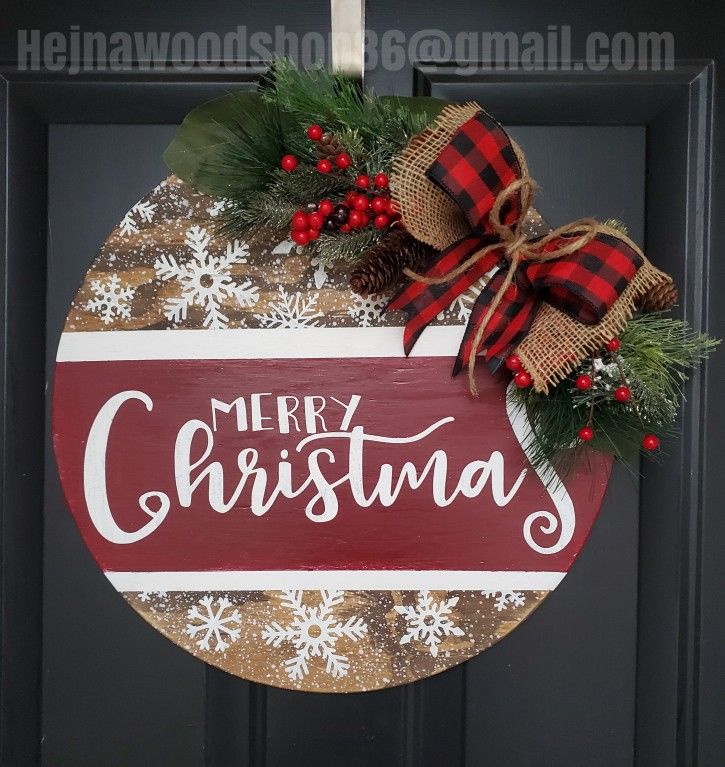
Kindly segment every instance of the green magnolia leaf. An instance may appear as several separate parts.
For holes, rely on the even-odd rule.
[[[241,92],[222,96],[200,105],[187,114],[164,153],[163,158],[170,170],[189,184],[196,185],[200,168],[209,155],[218,151],[219,145],[228,140],[228,126],[236,121],[238,110],[251,107],[258,99],[257,94]]]
[[[285,152],[284,117],[274,105],[267,103],[251,92],[237,92],[225,95],[200,105],[187,115],[164,153],[164,161],[173,172],[200,192],[217,196],[222,196],[264,187],[279,163],[279,159]]]

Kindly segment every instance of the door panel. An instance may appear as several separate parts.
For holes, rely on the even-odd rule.
[[[205,667],[183,652],[169,652],[169,642],[141,620],[129,620],[129,608],[100,573],[82,541],[62,499],[51,446],[48,441],[46,485],[43,622],[43,763],[50,765],[131,765],[152,764],[203,765],[205,698]],[[48,351],[47,368],[51,380],[57,342],[68,306],[93,255],[125,210],[167,173],[160,156],[174,129],[164,126],[52,126],[49,137],[49,180]]]
[[[633,746],[636,625],[638,483],[624,466],[615,470],[601,516],[579,560],[557,591],[520,627],[498,645],[462,667],[405,688],[344,696],[302,694],[254,686],[201,664],[160,636],[123,603],[93,564],[64,506],[51,455],[48,449],[45,521],[43,679],[43,763],[50,765],[187,765],[248,764],[385,765],[458,763],[504,765],[623,765],[632,763]],[[167,126],[55,126],[49,134],[48,373],[67,307],[99,245],[127,208],[166,174],[160,156],[174,129]],[[638,127],[557,127],[513,126],[512,133],[524,149],[541,188],[536,204],[553,226],[586,215],[626,220],[634,239],[641,241],[644,222],[645,131]]]

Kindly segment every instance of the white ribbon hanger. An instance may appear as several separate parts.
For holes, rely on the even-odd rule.
[[[331,0],[331,64],[333,70],[338,70],[362,82],[364,77],[364,46],[365,24],[365,0]]]

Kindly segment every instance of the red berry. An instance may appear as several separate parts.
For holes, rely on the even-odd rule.
[[[374,184],[375,188],[382,189],[387,188],[389,181],[387,175],[384,173],[377,173],[374,178]]]
[[[282,157],[280,163],[282,169],[288,172],[291,172],[295,170],[298,164],[297,158],[294,155],[288,154]]]
[[[323,158],[317,161],[317,170],[321,173],[329,173],[332,169],[332,163],[327,159]]]
[[[296,244],[302,246],[306,245],[309,241],[309,235],[307,230],[293,230],[291,233],[291,237]]]
[[[378,214],[374,219],[374,224],[375,228],[380,229],[384,229],[389,225],[390,221],[389,217],[384,214]]]
[[[660,441],[656,435],[652,434],[648,434],[643,437],[642,442],[642,447],[646,450],[651,451],[655,450],[659,447]]]
[[[606,347],[608,351],[613,352],[618,351],[621,345],[620,341],[616,338],[612,338],[607,342]]]
[[[319,141],[323,134],[323,130],[321,126],[317,124],[313,124],[308,127],[307,131],[307,135],[310,140],[315,141]]]
[[[324,199],[320,201],[317,207],[319,213],[326,217],[332,213],[334,209],[333,203],[328,199]]]
[[[325,220],[325,216],[320,212],[311,212],[308,217],[309,223],[309,228],[320,230],[324,224]]]
[[[591,441],[594,437],[594,433],[593,429],[589,426],[584,426],[579,430],[578,435],[581,440],[585,442]]]
[[[377,214],[387,212],[387,202],[385,198],[378,196],[374,196],[370,202],[370,207],[373,212]]]
[[[631,398],[631,391],[628,386],[622,385],[617,388],[614,393],[614,398],[619,402],[623,403],[628,402]]]
[[[352,210],[348,216],[347,223],[353,228],[357,228],[361,226],[363,221],[363,215],[360,211],[356,210]]]
[[[366,212],[362,212],[364,213],[361,213],[362,217],[360,228],[364,228],[365,227],[369,224],[370,220],[369,216]]]
[[[294,230],[304,230],[308,229],[310,225],[309,221],[309,217],[307,213],[301,210],[294,213],[291,220],[291,228]]]
[[[347,223],[346,223],[339,226],[339,231],[343,233],[348,233],[351,231],[352,227]]]
[[[336,156],[335,160],[335,164],[340,168],[344,170],[350,167],[352,163],[351,157],[346,153],[341,153]]]
[[[386,204],[387,210],[386,212],[390,215],[397,215],[398,211],[395,202],[391,199],[387,199]]]
[[[514,382],[517,387],[521,388],[525,388],[529,387],[532,383],[532,377],[527,371],[523,370],[519,370],[514,376]]]
[[[351,206],[358,195],[358,192],[354,190],[350,190],[345,194],[344,201],[345,203]]]
[[[363,194],[358,194],[355,198],[352,203],[352,207],[356,210],[362,212],[366,211],[368,207],[368,198]]]
[[[368,175],[364,174],[360,174],[355,180],[355,185],[359,188],[368,189],[370,185],[370,179]]]
[[[521,370],[523,366],[520,358],[517,355],[513,354],[508,356],[505,360],[505,365],[507,369],[513,372],[517,372]]]
[[[590,389],[592,386],[592,379],[589,375],[583,374],[578,376],[575,383],[577,389],[584,391]]]
[[[307,233],[309,240],[316,240],[319,238],[320,234],[320,230],[315,228],[310,228],[307,232]]]

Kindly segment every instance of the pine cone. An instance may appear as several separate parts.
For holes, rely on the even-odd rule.
[[[338,154],[345,151],[345,150],[338,138],[333,133],[325,132],[316,144],[316,147],[319,158],[334,160]]]
[[[350,280],[350,287],[352,291],[364,297],[388,291],[397,286],[403,278],[403,268],[408,268],[417,272],[424,270],[438,251],[434,248],[416,239],[403,228],[399,227],[389,232],[382,240],[369,250],[353,270]]]
[[[639,305],[642,311],[647,313],[663,311],[673,306],[678,301],[678,290],[674,283],[675,282],[665,281],[659,283],[651,288],[643,295],[639,298]]]

